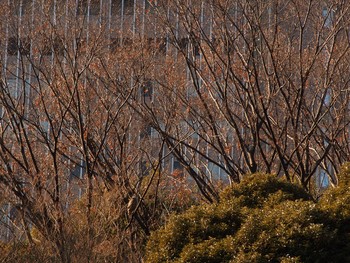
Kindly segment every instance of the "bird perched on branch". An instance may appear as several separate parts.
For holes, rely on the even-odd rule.
[[[139,203],[139,196],[136,194],[134,194],[130,199],[127,205],[127,212],[129,216],[131,216],[135,213]]]

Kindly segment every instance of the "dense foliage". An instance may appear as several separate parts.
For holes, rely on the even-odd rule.
[[[119,188],[114,188],[109,190],[103,189],[100,190],[96,189],[93,196],[95,201],[92,208],[90,224],[86,215],[86,194],[72,203],[69,210],[66,214],[65,228],[63,230],[65,234],[64,245],[67,248],[65,252],[69,257],[70,262],[104,262],[141,262],[144,255],[144,249],[148,236],[139,226],[135,216],[145,217],[140,208],[133,218],[127,211],[127,205]],[[163,180],[159,182],[159,190],[152,188],[148,190],[149,195],[143,197],[143,203],[146,212],[153,215],[147,222],[149,229],[155,229],[162,225],[170,213],[179,213],[184,211],[197,202],[199,198],[198,194],[194,193],[187,188],[184,181],[171,182]],[[27,231],[30,231],[31,242],[24,236],[18,239],[14,239],[8,242],[0,239],[0,262],[31,262],[35,263],[39,262],[46,263],[62,262],[58,255],[58,252],[53,239],[55,233],[51,233],[50,240],[37,228],[33,226]],[[89,232],[89,228],[92,229],[92,233],[94,240],[94,245],[90,251],[87,236]],[[155,205],[153,196],[157,194],[158,206]],[[142,184],[142,189],[146,187]]]
[[[327,190],[318,202],[313,201],[310,195],[300,187],[279,179],[271,175],[257,174],[246,177],[241,184],[225,190],[221,195],[220,203],[214,204],[205,204],[190,208],[187,212],[173,216],[165,226],[152,234],[147,246],[147,262],[248,262],[350,262],[350,166],[346,164],[341,173],[338,187]]]

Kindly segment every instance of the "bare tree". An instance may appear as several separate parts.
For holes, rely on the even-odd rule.
[[[169,114],[172,123],[156,118],[156,110],[148,108],[150,116],[155,119],[154,124],[175,154],[196,181],[209,200],[216,196],[211,184],[210,167],[222,170],[233,182],[239,182],[241,176],[246,173],[265,172],[285,175],[288,180],[299,180],[308,190],[313,180],[325,174],[335,184],[340,165],[349,158],[341,144],[347,141],[349,126],[349,97],[348,78],[343,74],[348,66],[349,47],[346,17],[349,12],[349,5],[340,1],[195,1],[157,2],[157,13],[165,28],[169,49],[167,60],[171,61],[169,74],[177,80],[172,82],[169,78],[159,78],[160,94],[170,94],[160,99],[164,108],[168,105],[173,105],[173,116]]]
[[[98,1],[81,2],[69,1],[65,3],[31,1],[19,1],[13,4],[1,3],[4,20],[1,33],[6,41],[2,42],[1,86],[0,95],[1,104],[0,157],[1,177],[0,182],[6,205],[19,212],[22,223],[18,235],[24,232],[30,244],[35,245],[31,228],[35,228],[50,245],[62,262],[72,262],[78,241],[72,239],[72,228],[71,209],[80,197],[84,204],[81,216],[86,219],[86,232],[79,232],[85,245],[86,256],[82,261],[94,261],[94,248],[104,241],[98,232],[96,211],[98,207],[96,194],[105,191],[119,191],[117,200],[120,214],[116,220],[128,222],[119,226],[124,237],[119,244],[128,242],[127,232],[137,232],[137,236],[148,235],[152,216],[156,211],[145,204],[144,199],[152,184],[156,181],[163,156],[161,148],[151,147],[153,142],[162,144],[161,140],[150,141],[144,133],[147,127],[130,101],[140,100],[140,89],[141,77],[137,76],[133,64],[145,56],[130,41],[129,30],[113,32],[109,27],[114,21],[107,23],[103,18]],[[134,195],[141,196],[132,215],[127,215],[127,204]],[[124,28],[131,27],[129,14],[125,19]],[[146,175],[151,175],[147,182],[142,181]]]
[[[349,34],[348,30],[349,4],[344,1],[283,1],[279,0],[191,1],[143,1],[28,1],[20,0],[1,4],[1,66],[0,99],[1,103],[0,138],[0,188],[5,216],[17,212],[13,225],[33,247],[36,243],[35,229],[63,263],[79,257],[74,253],[83,247],[89,252],[81,261],[94,261],[103,245],[116,240],[105,238],[112,228],[97,229],[99,224],[114,225],[122,238],[118,245],[119,260],[127,260],[124,245],[136,253],[139,240],[145,237],[166,211],[173,208],[173,195],[167,199],[163,193],[176,192],[178,185],[197,185],[202,198],[210,202],[218,201],[221,183],[239,183],[243,174],[261,172],[283,175],[290,181],[298,181],[309,191],[314,183],[321,187],[323,178],[335,184],[340,165],[349,158],[349,75]],[[112,215],[107,213],[108,200],[115,202],[111,207]],[[81,247],[73,232],[83,236]]]

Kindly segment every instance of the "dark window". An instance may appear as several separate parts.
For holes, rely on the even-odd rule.
[[[90,0],[90,15],[99,15],[100,11],[100,0]]]
[[[64,53],[64,45],[62,40],[58,38],[57,37],[54,41],[46,43],[42,50],[42,55],[51,55],[53,54],[62,56]]]
[[[120,15],[121,13],[122,0],[112,0],[111,7],[111,11],[112,15]]]
[[[145,3],[145,9],[148,11],[152,9],[152,8],[155,4],[153,3],[156,1],[152,0],[146,0]]]
[[[56,55],[63,55],[64,53],[65,48],[62,39],[56,38],[54,41],[53,45],[53,49]]]
[[[89,9],[89,14],[92,15],[98,15],[100,11],[100,0],[90,0],[90,9],[88,8],[89,4],[89,1],[87,0],[78,0],[77,13],[77,15],[86,15]]]
[[[167,39],[165,38],[157,38],[156,40],[156,44],[158,49],[160,53],[164,54],[166,53],[167,43]]]
[[[18,16],[21,15],[30,14],[30,10],[32,9],[32,0],[23,0],[21,4],[21,1],[19,0],[12,0],[10,4],[11,9],[14,13],[14,14]]]
[[[112,15],[120,16],[122,13],[122,8],[123,10],[123,14],[126,15],[132,15],[134,10],[134,0],[112,0],[112,2],[111,11]]]
[[[8,39],[8,45],[7,50],[9,55],[17,55],[18,50],[19,51],[21,55],[29,55],[30,51],[30,41],[28,38],[24,38],[19,40],[18,39],[17,37],[12,37]]]
[[[32,9],[32,4],[33,4],[32,2],[34,1],[28,0],[23,0],[22,3],[22,15],[29,14],[30,14],[30,12]]]
[[[183,168],[182,164],[175,158],[174,159],[173,166],[173,170],[182,170]]]
[[[172,157],[174,158],[173,161],[173,168],[172,166],[173,170],[172,175],[175,177],[183,177],[184,175],[184,168],[182,164],[176,159],[178,158]]]
[[[122,41],[122,46],[124,47],[131,46],[133,44],[133,40],[130,38],[123,38]]]
[[[201,55],[200,54],[200,43],[198,38],[194,37],[190,37],[189,42],[189,47],[192,55],[197,56]]]
[[[88,6],[88,0],[78,0],[77,13],[77,15],[83,15],[87,14]]]
[[[8,42],[7,51],[9,55],[17,55],[18,49],[19,49],[18,46],[18,39],[16,37],[12,37],[8,39]]]
[[[187,38],[183,38],[178,41],[178,45],[179,49],[180,49],[185,52],[187,52],[188,42],[189,44],[189,39]]]
[[[114,52],[119,48],[120,48],[121,44],[121,39],[119,38],[113,38],[110,40],[110,44],[109,46],[111,51]]]
[[[112,52],[116,52],[119,48],[124,47],[131,47],[133,43],[132,39],[130,38],[126,38],[126,37],[124,38],[111,38],[110,41],[109,47]]]
[[[15,15],[19,16],[21,13],[21,9],[20,0],[14,0],[10,5],[12,10],[14,11]]]
[[[191,51],[193,55],[198,56],[200,53],[199,43],[194,39],[190,39],[186,37],[187,38],[182,38],[178,40],[175,44],[179,49],[186,53],[186,52]]]
[[[140,133],[140,139],[149,138],[152,136],[152,127],[149,125],[145,126],[144,128]]]
[[[192,49],[193,55],[198,56],[200,55],[200,50],[199,43],[197,42],[193,42],[192,45]]]
[[[43,47],[42,46],[41,55],[48,56],[52,54],[52,48],[50,44],[46,43],[45,43]]]

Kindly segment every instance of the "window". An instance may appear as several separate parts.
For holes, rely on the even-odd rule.
[[[179,39],[177,44],[179,49],[186,53],[190,51],[192,55],[197,56],[201,55],[200,54],[199,42],[195,39],[190,39],[186,37],[187,38],[181,38],[180,41]]]
[[[151,81],[149,80],[145,82],[143,86],[142,84],[141,91],[141,95],[143,99],[148,99],[152,100],[153,92],[153,86]]]
[[[53,49],[55,53],[55,54],[59,55],[63,55],[64,53],[65,47],[63,42],[62,39],[56,38],[54,41],[53,45]]]
[[[173,170],[182,170],[183,168],[182,164],[175,158],[174,157],[173,166]]]
[[[134,10],[134,0],[112,0],[111,12],[113,16],[120,16],[123,12],[123,15],[132,15]]]
[[[156,41],[156,46],[158,49],[160,53],[165,54],[166,54],[167,44],[167,39],[165,38],[157,38]]]
[[[86,172],[86,168],[85,161],[81,160],[79,164],[77,164],[71,172],[69,178],[70,181],[76,179],[83,179]]]
[[[7,51],[8,55],[17,55],[18,49],[19,49],[18,46],[18,39],[14,37],[12,37],[8,39]]]
[[[17,55],[18,50],[22,55],[29,55],[30,51],[30,41],[28,38],[24,38],[19,40],[18,39],[17,37],[10,37],[8,40],[8,44],[7,49],[8,55]]]
[[[183,38],[179,40],[178,45],[181,50],[185,52],[187,51],[188,44],[189,42],[188,38]]]
[[[122,48],[131,47],[133,43],[133,40],[130,38],[125,37],[123,38],[111,38],[109,43],[109,47],[112,52],[114,52],[118,51],[119,48],[124,47]]]
[[[78,2],[77,11],[77,15],[85,15],[87,13],[88,7],[88,0],[79,0]]]
[[[99,15],[100,9],[100,0],[89,0],[91,1],[85,0],[78,0],[77,13],[77,15],[87,15],[88,9],[89,11],[89,15]]]
[[[216,164],[210,161],[209,160],[207,167],[207,171],[210,175],[214,175],[215,176],[220,177],[221,168]]]
[[[114,52],[118,50],[119,47],[120,49],[121,43],[121,39],[119,38],[111,38],[110,41],[109,47],[111,52]]]
[[[24,15],[26,14],[30,14],[30,12],[32,8],[33,1],[31,0],[23,0],[22,3],[22,7],[21,14]]]
[[[322,16],[325,20],[324,23],[325,27],[331,27],[333,20],[334,14],[334,10],[331,9],[331,10],[326,7],[324,7],[322,11]]]
[[[172,165],[171,170],[172,176],[177,177],[183,177],[184,175],[184,168],[182,164],[180,162],[176,157],[172,157]]]
[[[42,54],[45,55],[50,55],[54,54],[60,56],[61,56],[64,54],[64,50],[65,50],[64,44],[62,40],[58,38],[55,38],[54,41],[48,42],[50,43],[45,43],[45,44],[42,49]]]
[[[144,129],[140,131],[140,139],[143,139],[152,137],[153,129],[150,125],[147,125],[147,126],[143,128]]]
[[[13,0],[11,4],[11,9],[14,10],[15,14],[19,16],[20,15],[24,15],[30,13],[29,11],[30,11],[32,5],[32,1],[28,0],[22,0],[24,1],[17,0]]]
[[[328,88],[324,97],[324,105],[328,107],[331,105],[332,101],[332,95],[331,90],[332,89]]]
[[[322,168],[318,168],[318,170],[316,174],[316,180],[317,186],[319,189],[323,189],[328,187],[330,183],[329,180],[329,178],[327,174],[327,171]]]
[[[157,6],[157,0],[145,0],[145,7],[146,13],[152,13],[155,9]]]
[[[20,94],[18,87],[19,86],[19,82],[20,80],[16,78],[11,78],[7,79],[7,84],[6,88],[8,93],[11,98],[12,99],[17,100]]]
[[[191,47],[190,45],[191,51],[193,56],[199,56],[200,54],[200,42],[199,44],[198,40],[194,39],[190,41],[191,45]]]

